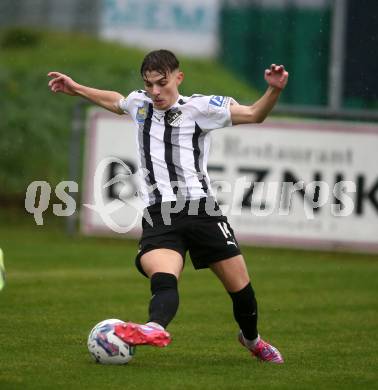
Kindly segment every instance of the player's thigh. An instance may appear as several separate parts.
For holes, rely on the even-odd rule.
[[[155,272],[161,272],[174,274],[178,279],[182,271],[184,263],[184,259],[180,253],[174,250],[162,248],[158,248],[149,251],[143,254],[140,259],[143,270],[147,274],[150,279]]]
[[[242,255],[239,255],[223,260],[215,262],[210,264],[210,268],[221,281],[228,292],[236,292],[241,290],[248,284],[250,280],[247,268],[244,259]]]

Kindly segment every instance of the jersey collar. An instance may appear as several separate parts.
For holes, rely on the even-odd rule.
[[[177,99],[173,105],[169,108],[165,110],[160,110],[154,107],[155,108],[153,108],[156,113],[164,114],[166,112],[172,109],[172,108],[176,108],[182,106],[180,105],[183,105],[178,102],[183,101],[183,96],[179,94],[179,95]]]

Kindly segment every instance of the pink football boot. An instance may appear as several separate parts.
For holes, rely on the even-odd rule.
[[[241,330],[238,338],[240,343],[250,351],[252,355],[257,357],[260,361],[264,361],[276,364],[283,364],[284,360],[280,352],[273,346],[266,342],[260,338],[256,345],[252,348],[249,348],[246,344],[244,337]]]
[[[127,323],[116,325],[114,331],[115,335],[117,336],[127,343],[131,345],[148,345],[160,347],[165,347],[171,342],[171,338],[170,334],[163,329],[158,328],[150,325],[142,324],[138,324],[130,322],[125,322]]]

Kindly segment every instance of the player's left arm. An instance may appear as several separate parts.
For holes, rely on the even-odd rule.
[[[285,69],[283,65],[278,65],[272,64],[268,70],[266,68],[264,78],[268,84],[268,88],[264,94],[260,99],[250,106],[235,104],[231,104],[230,108],[232,124],[235,125],[239,124],[258,123],[263,122],[278,100],[282,90],[284,89],[287,83],[289,74]]]

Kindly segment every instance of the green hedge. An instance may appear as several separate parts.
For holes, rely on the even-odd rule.
[[[124,94],[132,90],[143,87],[139,76],[139,66],[145,53],[135,49],[126,48],[115,43],[105,43],[86,36],[28,30],[14,30],[0,31],[0,181],[0,197],[22,197],[29,183],[34,180],[47,180],[53,185],[67,178],[68,154],[68,146],[73,108],[78,99],[62,95],[58,96],[51,94],[47,86],[48,81],[47,72],[54,70],[68,74],[78,82],[98,88],[116,90]],[[256,92],[234,77],[217,63],[181,58],[182,66],[187,78],[183,84],[181,92],[186,95],[197,93],[230,95],[241,101],[251,101],[257,98]]]

